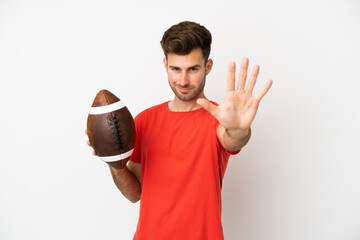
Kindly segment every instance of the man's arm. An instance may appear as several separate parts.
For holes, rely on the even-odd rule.
[[[108,164],[115,184],[122,194],[130,201],[134,203],[141,199],[141,164],[136,163],[129,160],[126,166],[121,169],[117,169],[111,166],[112,164],[110,161]],[[87,144],[91,147],[89,140],[88,139]],[[93,155],[96,155],[95,151],[93,151]],[[86,135],[88,130],[85,130]]]
[[[141,164],[130,161],[129,161],[127,165],[123,168],[118,170],[110,166],[110,170],[115,184],[122,194],[129,200],[134,203],[140,200],[141,196]]]
[[[246,130],[227,130],[223,127],[220,124],[217,129],[217,135],[220,142],[225,149],[230,152],[234,152],[239,150],[247,144],[250,139],[251,135],[251,128],[250,128]]]

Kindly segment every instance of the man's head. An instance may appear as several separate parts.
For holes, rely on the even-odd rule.
[[[211,40],[211,34],[205,27],[193,22],[182,22],[173,26],[165,32],[161,41],[161,45],[164,51],[165,56],[164,61],[164,65],[168,75],[169,84],[175,95],[176,99],[183,101],[194,101],[200,97],[204,97],[203,91],[205,84],[206,76],[211,70],[213,62],[209,59]]]
[[[196,48],[201,48],[205,63],[206,63],[209,57],[211,48],[212,37],[210,32],[206,28],[201,25],[197,23],[188,21],[184,21],[170,27],[164,34],[160,43],[164,52],[166,59],[169,53],[180,55],[186,55]]]

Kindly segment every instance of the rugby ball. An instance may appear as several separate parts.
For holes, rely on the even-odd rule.
[[[87,122],[87,131],[91,147],[93,148],[97,156],[101,159],[117,169],[123,168],[130,157],[133,151],[136,136],[134,120],[130,112],[122,101],[108,90],[103,89],[96,95],[89,112]]]

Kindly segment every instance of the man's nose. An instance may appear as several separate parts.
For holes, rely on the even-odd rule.
[[[180,80],[179,85],[184,86],[188,85],[190,82],[189,77],[187,73],[182,73],[181,76]]]

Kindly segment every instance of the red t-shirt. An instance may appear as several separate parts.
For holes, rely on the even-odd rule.
[[[131,161],[141,163],[141,180],[142,192],[138,225],[134,236],[134,240],[181,240],[217,240],[224,239],[221,221],[221,191],[222,181],[230,154],[222,146],[217,138],[216,129],[219,124],[217,120],[203,108],[188,112],[173,112],[168,109],[168,101],[141,112],[135,119],[136,131],[136,142]]]

